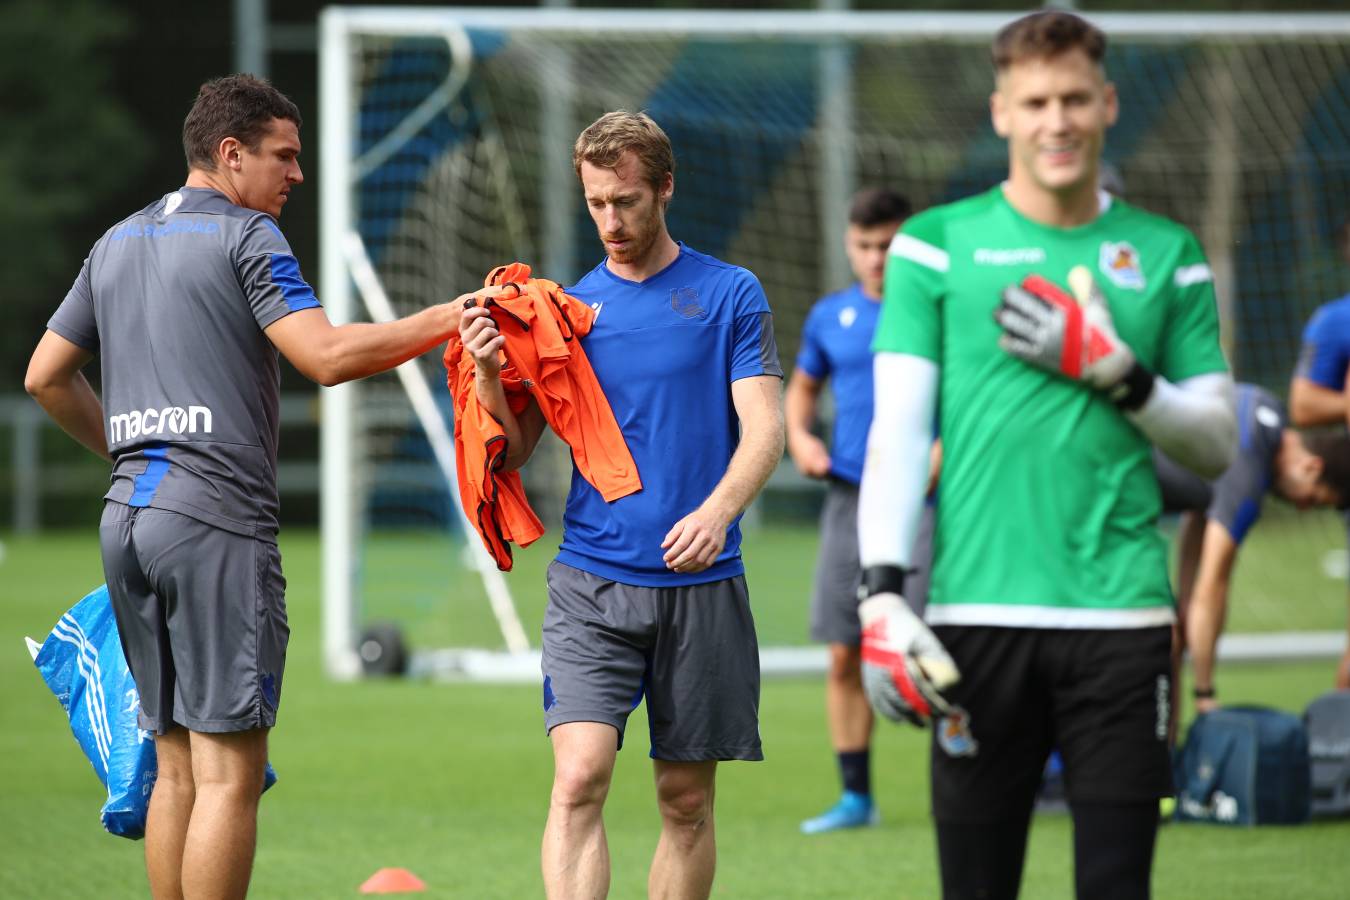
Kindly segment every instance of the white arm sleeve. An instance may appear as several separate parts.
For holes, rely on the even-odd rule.
[[[932,360],[913,355],[882,352],[874,356],[874,413],[869,433],[859,500],[859,547],[862,568],[879,565],[909,566],[927,489],[933,425],[940,369]]]
[[[1237,450],[1237,426],[1234,408],[1235,389],[1232,377],[1227,372],[1196,376],[1173,384],[1157,375],[1149,398],[1141,408],[1125,414],[1160,450],[1180,464],[1207,479],[1217,478],[1231,463]]]

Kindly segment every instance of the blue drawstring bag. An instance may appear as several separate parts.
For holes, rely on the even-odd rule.
[[[112,834],[134,839],[143,837],[151,791],[158,772],[153,736],[137,726],[139,696],[124,656],[106,585],[93,591],[62,616],[42,645],[28,641],[38,671],[67,713],[73,734],[109,795],[101,810],[102,825]],[[269,763],[265,772],[264,792],[277,780]]]

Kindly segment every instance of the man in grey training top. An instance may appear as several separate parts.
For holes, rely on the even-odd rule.
[[[1174,666],[1183,647],[1190,655],[1196,712],[1208,712],[1219,707],[1215,678],[1217,644],[1227,616],[1232,577],[1243,541],[1260,517],[1265,496],[1274,495],[1301,509],[1346,506],[1350,501],[1350,436],[1339,430],[1302,433],[1289,425],[1289,414],[1278,399],[1258,386],[1244,383],[1236,386],[1238,437],[1235,459],[1218,478],[1208,481],[1154,449],[1154,464],[1165,511],[1182,513],[1177,539],[1177,607],[1181,634]]]
[[[105,572],[125,654],[139,691],[140,726],[154,733],[159,775],[150,800],[144,853],[153,897],[243,897],[252,866],[268,729],[275,725],[289,632],[277,539],[278,349],[308,378],[329,386],[386,370],[437,345],[458,328],[459,302],[439,305],[393,323],[331,326],[276,222],[291,189],[304,180],[299,165],[301,117],[295,105],[266,81],[239,74],[205,83],[183,125],[187,183],[113,226],[97,241],[32,356],[24,386],[67,433],[114,464],[99,532]],[[80,372],[95,354],[101,357],[102,403]]]

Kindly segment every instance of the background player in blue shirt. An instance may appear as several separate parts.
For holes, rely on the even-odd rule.
[[[739,517],[782,457],[783,429],[779,405],[781,378],[769,306],[754,275],[674,242],[666,228],[665,210],[674,193],[674,157],[668,137],[649,116],[619,111],[604,115],[581,133],[574,147],[574,164],[607,257],[568,291],[598,313],[582,344],[639,470],[643,490],[609,503],[574,469],[559,557],[550,565],[543,637],[543,710],[555,757],[554,782],[541,855],[548,897],[601,897],[608,892],[610,869],[602,812],[628,715],[646,696],[661,831],[648,879],[651,896],[708,897],[715,868],[713,797],[717,761],[763,759],[758,732],[759,660],[740,553]],[[486,309],[466,310],[460,333],[476,364],[478,398],[501,420],[510,443],[507,466],[519,465],[530,453],[544,425],[535,406],[513,417],[502,393],[497,352],[503,343]]]
[[[871,343],[880,309],[885,265],[892,238],[912,210],[908,200],[893,191],[877,187],[860,190],[852,199],[844,240],[849,263],[857,282],[847,288],[821,298],[812,308],[805,322],[795,368],[784,395],[788,451],[798,469],[807,477],[830,481],[820,520],[821,540],[811,606],[811,638],[828,644],[829,662],[826,685],[826,710],[831,742],[837,757],[843,790],[840,800],[824,814],[802,822],[802,831],[809,834],[876,823],[877,819],[870,786],[870,743],[874,716],[862,688],[857,591],[861,577],[857,540],[858,490],[873,407],[873,362]],[[828,380],[833,406],[833,424],[829,447],[811,431],[816,421],[820,396]]]
[[[1346,425],[1348,413],[1345,394],[1347,371],[1350,367],[1350,293],[1319,306],[1305,327],[1297,368],[1291,381],[1289,410],[1292,423],[1301,428],[1323,425]],[[1350,220],[1338,229],[1337,246],[1345,262],[1350,263]]]
[[[96,244],[33,354],[24,386],[65,431],[114,466],[100,529],[104,569],[121,640],[139,695],[139,726],[154,733],[159,772],[149,803],[144,852],[153,896],[243,898],[250,880],[269,731],[276,721],[289,634],[277,537],[278,349],[309,378],[328,386],[383,371],[441,344],[457,327],[464,297],[392,323],[331,326],[276,223],[290,191],[301,183],[300,113],[292,102],[264,80],[238,74],[204,84],[182,127],[188,170],[186,184],[111,227]],[[102,399],[94,393],[80,370],[97,354],[101,357]]]
[[[1296,371],[1291,381],[1289,410],[1292,423],[1301,428],[1323,425],[1345,427],[1350,417],[1346,394],[1347,373],[1350,369],[1350,294],[1324,304],[1316,310],[1306,326]],[[1350,637],[1337,671],[1336,687],[1350,690]],[[1338,229],[1336,243],[1343,261],[1350,265],[1350,219]],[[1350,516],[1347,516],[1347,534],[1350,539]]]
[[[1216,663],[1215,650],[1226,616],[1231,578],[1241,544],[1259,517],[1265,496],[1272,493],[1301,509],[1331,506],[1343,507],[1350,502],[1350,437],[1340,431],[1303,434],[1288,426],[1285,408],[1275,396],[1252,384],[1237,385],[1238,453],[1221,477],[1209,482],[1155,450],[1154,459],[1165,511],[1183,513],[1178,535],[1178,620],[1191,661],[1196,711],[1206,712],[1218,707],[1214,675]]]

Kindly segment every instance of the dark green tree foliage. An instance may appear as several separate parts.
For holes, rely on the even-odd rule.
[[[0,328],[0,374],[9,390],[16,390],[28,357],[50,315],[77,273],[89,246],[80,236],[92,233],[90,218],[101,202],[127,178],[138,176],[146,156],[146,138],[112,84],[114,54],[130,33],[123,13],[93,0],[0,0],[0,209],[0,286],[5,327]]]

